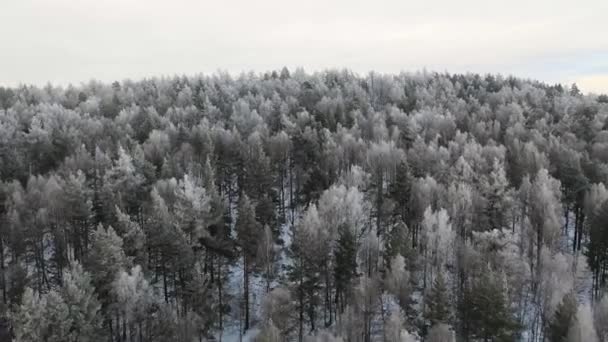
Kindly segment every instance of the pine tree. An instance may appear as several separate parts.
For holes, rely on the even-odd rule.
[[[487,341],[512,341],[518,328],[515,322],[506,299],[502,282],[493,271],[487,270],[483,275],[473,280],[473,284],[465,290],[465,300],[467,322],[466,323],[473,337]]]
[[[243,194],[239,202],[238,216],[235,227],[237,234],[237,240],[241,248],[243,259],[243,268],[244,310],[245,314],[244,331],[248,330],[250,325],[250,310],[249,306],[250,300],[249,296],[250,284],[250,273],[254,270],[257,251],[257,245],[259,241],[261,233],[261,228],[255,217],[255,211],[253,206],[246,194]]]
[[[281,333],[277,327],[273,324],[272,320],[270,320],[264,324],[260,333],[256,336],[255,341],[264,342],[281,342],[285,340],[281,337]]]
[[[75,340],[75,335],[73,329],[75,324],[74,319],[70,314],[71,308],[57,291],[51,291],[45,295],[46,300],[46,304],[43,310],[47,324],[42,327],[44,333],[42,340],[48,342],[62,342]]]
[[[384,342],[403,342],[402,336],[403,332],[403,318],[400,311],[397,309],[391,312],[388,319],[384,329],[384,336],[385,334]]]
[[[111,290],[113,282],[116,276],[120,271],[128,266],[129,261],[123,250],[123,241],[116,233],[112,227],[105,228],[99,225],[93,235],[93,239],[91,249],[87,258],[85,265],[91,276],[94,287],[97,291],[104,305],[110,304],[110,298],[109,294]]]
[[[579,305],[575,316],[571,323],[568,333],[567,342],[598,342],[598,337],[594,326],[593,317],[590,304],[586,303]]]
[[[501,229],[506,226],[506,215],[508,212],[508,202],[509,198],[508,185],[509,185],[504,168],[501,162],[495,159],[493,165],[491,173],[483,183],[483,194],[486,201],[484,211],[487,221],[487,229]]]
[[[388,292],[394,296],[402,309],[408,317],[412,314],[412,298],[411,300],[412,289],[410,273],[406,269],[406,265],[404,257],[400,255],[396,255],[390,262],[390,267],[386,275],[385,281]]]
[[[608,294],[604,294],[602,298],[596,305],[594,308],[594,313],[595,325],[600,341],[608,341]]]
[[[296,295],[298,314],[298,334],[299,340],[302,340],[304,335],[304,322],[307,317],[312,331],[315,329],[316,306],[318,301],[318,292],[320,288],[322,267],[328,256],[324,253],[327,240],[326,232],[321,229],[322,225],[316,207],[313,203],[308,209],[299,223],[294,227],[291,246],[289,252],[294,262],[288,268],[288,272],[289,280],[293,282]]]
[[[590,268],[593,273],[593,278],[594,292],[597,296],[599,289],[604,287],[606,283],[606,271],[608,263],[608,206],[608,200],[607,200],[600,204],[590,219],[589,228],[590,241],[586,252],[587,260]]]
[[[73,247],[76,260],[82,260],[88,251],[90,240],[90,232],[93,215],[92,210],[91,191],[86,187],[84,174],[80,171],[75,175],[70,175],[68,179],[63,183],[63,197],[66,219],[68,224],[71,229],[71,244]]]
[[[115,333],[111,318],[108,314],[109,307],[113,303],[113,299],[111,295],[114,280],[121,270],[128,267],[129,261],[122,248],[123,244],[122,240],[116,233],[112,227],[108,227],[107,230],[100,224],[97,229],[93,234],[91,247],[85,262],[86,269],[91,275],[91,280],[102,306],[102,311],[106,314],[106,318],[104,326],[111,335]]]
[[[357,250],[355,237],[350,228],[345,226],[339,227],[339,234],[334,253],[335,262],[333,271],[336,290],[335,300],[339,313],[342,313],[348,303],[352,288],[352,283],[356,276],[357,270],[356,254]]]
[[[270,287],[272,282],[275,278],[276,274],[276,267],[275,263],[276,255],[274,240],[272,232],[268,226],[266,225],[263,230],[258,246],[258,250],[256,260],[259,265],[264,277],[266,281],[266,292],[270,291]]]
[[[70,331],[73,341],[90,342],[94,342],[103,339],[101,331],[102,316],[100,311],[101,307],[94,289],[91,283],[91,278],[89,274],[83,270],[82,266],[78,262],[73,262],[69,271],[64,276],[64,283],[61,290],[61,295],[65,303],[69,309],[69,320],[71,323]]]
[[[395,208],[394,213],[403,223],[411,223],[410,205],[413,177],[409,165],[404,158],[397,166],[394,180],[390,185],[389,190],[389,194],[395,203]]]
[[[549,323],[547,334],[548,342],[566,342],[567,340],[569,329],[576,314],[577,306],[576,298],[572,292],[565,295],[562,299]]]
[[[403,221],[399,221],[390,231],[386,242],[387,246],[384,255],[385,262],[390,268],[390,260],[399,254],[405,258],[408,269],[412,270],[414,267],[413,260],[416,256],[409,241],[408,232],[408,227]]]
[[[446,324],[450,323],[451,315],[450,304],[450,300],[448,291],[443,274],[439,272],[436,277],[428,297],[428,307],[427,318],[430,322],[432,326],[442,323]]]
[[[13,322],[14,331],[17,341],[24,342],[37,342],[43,340],[44,333],[43,328],[47,325],[45,312],[46,302],[46,298],[40,296],[29,287],[25,289],[21,304],[16,311]]]
[[[456,340],[454,334],[449,325],[444,324],[440,323],[433,326],[429,331],[426,337],[425,342],[455,342]]]
[[[294,311],[294,306],[291,294],[288,289],[281,287],[277,287],[266,294],[262,302],[262,319],[266,322],[272,321],[272,323],[280,332],[286,340],[292,328],[292,322]]]
[[[118,274],[113,284],[112,294],[116,299],[116,308],[119,314],[122,318],[122,330],[118,325],[116,331],[121,331],[133,341],[138,334],[140,339],[146,336],[146,327],[144,324],[150,321],[150,313],[152,308],[156,301],[153,293],[153,289],[145,278],[139,265],[137,265],[128,272],[122,271]]]

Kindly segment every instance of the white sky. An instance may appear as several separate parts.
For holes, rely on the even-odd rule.
[[[214,0],[0,0],[0,85],[15,85],[22,83],[44,84],[49,81],[62,84],[83,82],[93,78],[108,81],[164,75],[207,73],[223,70],[235,73],[251,70],[261,72],[287,66],[291,69],[302,65],[307,71],[346,67],[363,74],[371,70],[382,72],[416,71],[424,68],[435,71],[497,73],[508,74],[550,82],[577,83],[584,92],[608,92],[608,0],[384,0],[370,1],[348,0]]]

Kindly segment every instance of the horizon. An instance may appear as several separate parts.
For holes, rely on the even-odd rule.
[[[346,71],[352,73],[355,77],[364,78],[373,73],[379,76],[393,76],[406,75],[429,74],[435,74],[452,76],[457,75],[478,75],[484,77],[488,76],[501,77],[505,79],[510,78],[514,78],[526,82],[538,82],[549,86],[560,85],[564,87],[570,87],[575,83],[581,92],[585,92],[577,82],[549,82],[539,79],[511,74],[487,72],[476,72],[470,71],[456,72],[432,70],[424,68],[415,70],[403,70],[396,72],[382,72],[371,70],[360,72],[347,68],[325,68],[317,70],[311,70],[301,67],[290,68],[286,66],[283,66],[272,69],[264,70],[253,70],[233,71],[220,69],[210,72],[179,73],[169,74],[146,75],[131,78],[127,77],[115,79],[107,79],[91,78],[87,80],[60,82],[55,82],[49,81],[38,83],[26,83],[22,82],[12,85],[0,84],[1,87],[14,89],[24,87],[32,87],[43,88],[50,85],[50,86],[63,89],[70,87],[77,87],[86,86],[91,83],[111,84],[115,82],[121,83],[128,82],[132,82],[136,83],[148,80],[163,80],[186,77],[190,79],[200,77],[204,78],[211,77],[215,77],[227,74],[233,79],[238,79],[239,77],[251,75],[261,78],[273,72],[279,72],[285,67],[292,75],[296,72],[302,71],[307,75],[313,75],[326,72],[338,71],[339,72]],[[589,92],[588,95],[596,93]]]

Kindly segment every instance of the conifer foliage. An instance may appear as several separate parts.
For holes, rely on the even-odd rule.
[[[312,73],[284,68],[266,73],[196,75],[105,83],[93,81],[79,85],[0,87],[0,337],[12,335],[16,341],[120,342],[209,341],[466,341],[608,341],[608,199],[608,103],[606,95],[583,95],[578,88],[496,75],[456,74],[426,72],[359,75],[347,70],[329,70]]]

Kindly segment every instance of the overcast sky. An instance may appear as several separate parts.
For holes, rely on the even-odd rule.
[[[237,73],[251,70],[261,72],[286,66],[291,69],[300,66],[308,71],[347,67],[361,74],[373,70],[381,72],[415,71],[424,68],[431,71],[498,73],[542,80],[548,82],[577,83],[584,92],[608,92],[608,0],[385,0],[368,1],[348,0],[248,0],[0,0],[0,85],[59,83],[79,83],[93,78],[105,81],[179,74],[211,73],[221,70]]]

